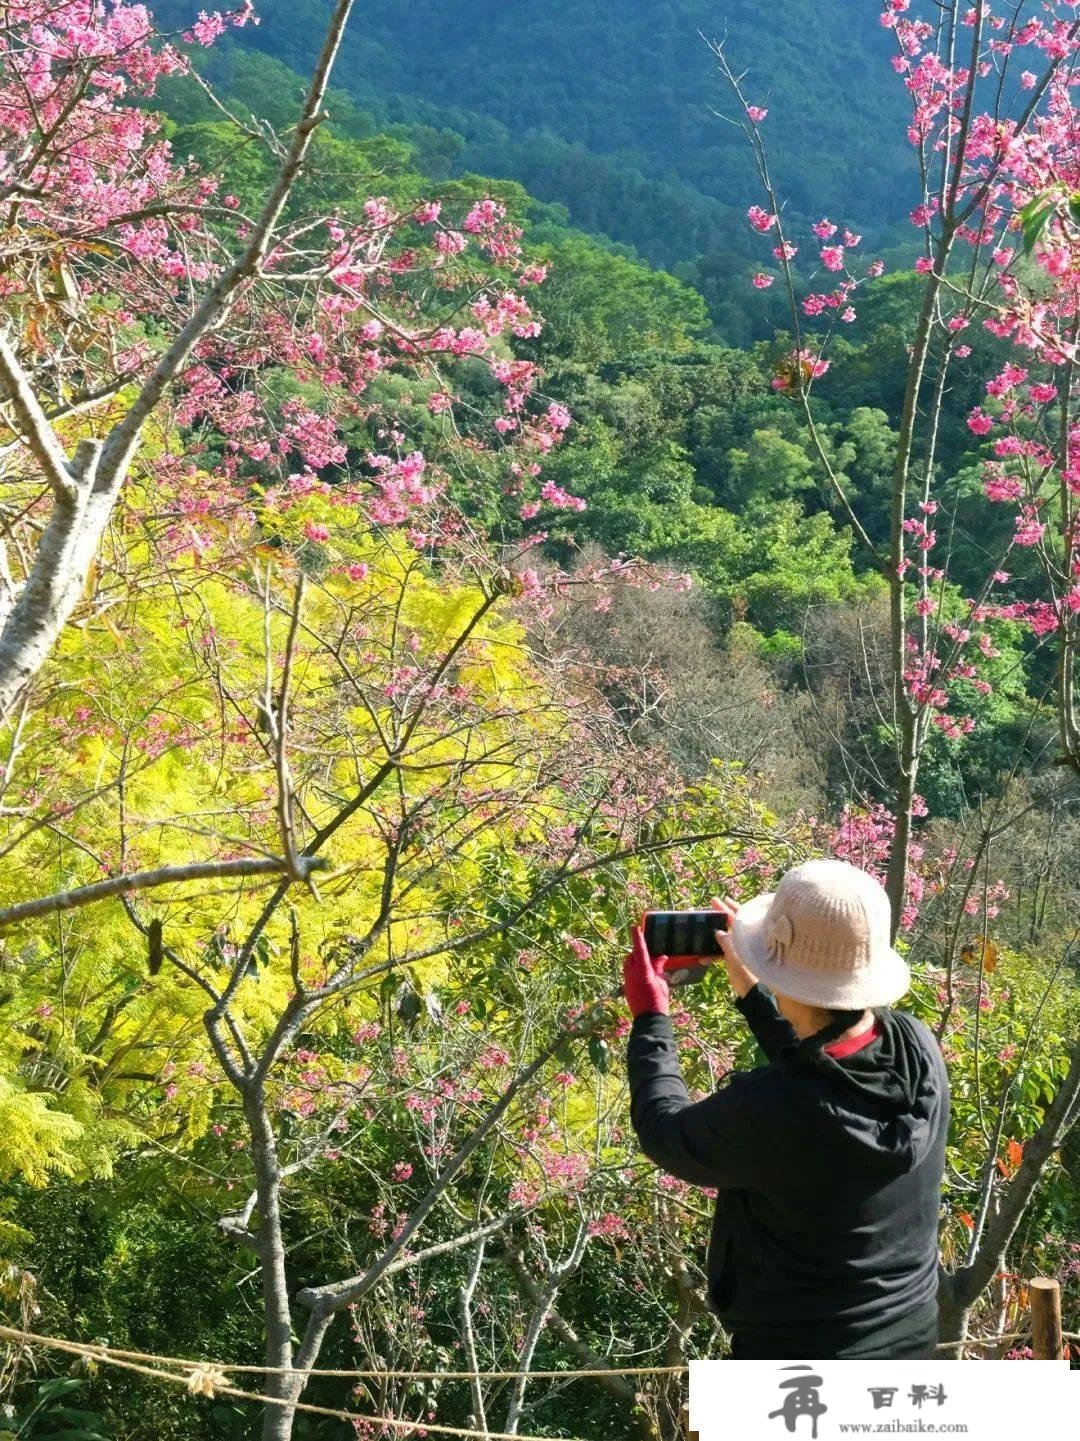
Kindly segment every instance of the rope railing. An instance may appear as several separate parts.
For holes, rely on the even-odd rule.
[[[238,1374],[277,1374],[345,1379],[481,1380],[548,1379],[579,1379],[618,1376],[669,1374],[686,1374],[688,1366],[645,1366],[633,1367],[605,1366],[601,1368],[572,1370],[486,1371],[429,1371],[389,1369],[277,1368],[264,1365],[211,1363],[207,1361],[126,1350],[101,1343],[84,1343],[64,1341],[0,1325],[0,1339],[24,1338],[29,1342],[62,1349],[76,1348],[102,1360],[104,1352],[108,1357],[192,1369],[218,1365],[220,1370]]]
[[[983,1338],[967,1338],[939,1343],[935,1346],[935,1350],[947,1350],[972,1346],[977,1347],[991,1348],[1006,1343],[1030,1338],[1032,1332],[1028,1331],[1005,1333]]]
[[[630,1376],[667,1376],[687,1374],[689,1365],[586,1368],[574,1370],[486,1371],[470,1370],[448,1371],[271,1367],[247,1364],[225,1365],[215,1362],[114,1348],[105,1343],[78,1342],[33,1332],[23,1328],[0,1325],[0,1339],[22,1346],[38,1346],[184,1386],[191,1396],[211,1398],[220,1395],[347,1421],[386,1426],[405,1434],[420,1432],[470,1441],[552,1441],[548,1438],[457,1427],[431,1421],[368,1415],[270,1395],[229,1384],[229,1375],[278,1375],[308,1378],[323,1377],[361,1381],[378,1379],[507,1381],[520,1379],[565,1381]],[[1033,1338],[1029,1329],[987,1337],[942,1342],[934,1349],[944,1351],[960,1348],[991,1348]],[[1060,1332],[1063,1341],[1080,1341],[1080,1333]],[[559,1441],[582,1441],[573,1436]]]
[[[513,1370],[400,1370],[389,1368],[326,1368],[272,1367],[267,1365],[211,1362],[203,1359],[185,1358],[125,1349],[101,1343],[83,1343],[42,1336],[37,1333],[0,1325],[0,1338],[50,1346],[99,1358],[120,1359],[198,1370],[213,1366],[233,1374],[277,1374],[344,1379],[479,1380],[499,1381],[521,1379],[573,1380],[623,1376],[687,1374],[688,1365],[626,1367],[608,1364],[600,1368],[519,1371]],[[992,1348],[1009,1341],[1031,1339],[1031,1329],[982,1337],[972,1337],[939,1343],[934,1349],[945,1350],[961,1347]],[[1063,1340],[1080,1341],[1080,1333],[1062,1332]]]
[[[412,1420],[382,1416],[372,1416],[269,1395],[228,1385],[226,1368],[209,1362],[195,1362],[182,1358],[157,1357],[160,1362],[189,1368],[186,1373],[149,1367],[127,1357],[149,1353],[129,1352],[122,1356],[106,1345],[74,1342],[0,1325],[0,1338],[18,1343],[38,1345],[113,1366],[154,1379],[180,1384],[193,1396],[208,1397],[225,1396],[341,1420],[353,1424],[360,1422],[394,1428],[402,1434],[421,1432],[425,1434],[458,1438],[462,1441],[553,1441],[548,1438],[491,1430],[477,1430],[452,1426],[423,1419]],[[277,1370],[276,1374],[310,1375],[314,1372]],[[577,1437],[563,1437],[557,1441],[585,1441]],[[247,1368],[243,1370],[275,1371],[275,1368]],[[387,1372],[373,1372],[369,1375],[387,1376]],[[402,1376],[414,1376],[418,1373],[402,1372]]]

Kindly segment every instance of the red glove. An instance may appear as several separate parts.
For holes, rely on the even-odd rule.
[[[623,972],[624,994],[634,1017],[649,1014],[669,1014],[669,986],[662,969],[668,957],[662,956],[654,959],[649,954],[642,929],[635,926],[632,935],[632,950],[624,959]]]

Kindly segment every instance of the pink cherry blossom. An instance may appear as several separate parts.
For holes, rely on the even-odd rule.
[[[1040,522],[1033,508],[1025,506],[1017,518],[1014,539],[1016,545],[1026,547],[1040,544],[1045,528],[1044,524]]]

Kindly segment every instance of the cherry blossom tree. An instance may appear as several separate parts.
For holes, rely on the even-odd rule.
[[[909,133],[920,186],[910,213],[922,244],[914,269],[924,278],[910,345],[893,476],[888,550],[873,544],[821,441],[811,395],[828,380],[830,337],[857,317],[860,290],[883,272],[880,260],[859,259],[862,236],[824,216],[796,235],[771,181],[766,150],[767,111],[717,43],[713,50],[736,101],[763,187],[763,202],[747,211],[750,227],[773,241],[774,268],[756,273],[754,285],[784,284],[791,309],[791,348],[778,364],[772,385],[799,406],[838,505],[871,562],[884,577],[889,593],[888,693],[879,710],[895,756],[888,805],[870,806],[843,822],[837,842],[842,853],[869,853],[891,893],[894,932],[912,927],[932,891],[926,872],[937,864],[914,833],[920,813],[919,768],[931,733],[961,736],[975,728],[963,696],[990,690],[983,663],[994,654],[993,621],[1014,620],[1057,646],[1056,710],[1061,764],[1080,774],[1076,657],[1080,595],[1078,334],[1077,113],[1072,101],[1080,25],[1072,4],[1005,7],[947,3],[924,9],[906,0],[889,0],[880,19],[897,40],[893,66],[911,98]],[[987,400],[966,418],[972,436],[988,438],[983,485],[988,504],[1015,507],[1015,533],[1002,554],[990,557],[979,592],[963,597],[950,582],[949,563],[958,492],[937,461],[946,392],[971,355],[974,326],[1014,345],[1016,356],[984,381]],[[1075,1049],[1014,1174],[1000,1175],[997,1143],[990,1137],[969,1244],[960,1264],[943,1277],[942,1305],[947,1334],[960,1335],[971,1305],[1002,1267],[1005,1251],[1049,1161],[1080,1110],[1080,1049]],[[963,891],[959,915],[987,914],[982,859],[1003,818],[996,810],[974,851],[945,863]],[[961,930],[947,927],[945,969],[952,978]],[[813,287],[801,295],[793,263],[798,255]],[[1008,592],[1013,569],[1020,571],[1019,591]]]
[[[113,604],[98,586],[101,541],[129,492],[128,525],[163,503],[176,508],[171,547],[201,546],[206,528],[232,525],[245,545],[252,487],[271,495],[270,510],[346,461],[345,433],[373,414],[366,392],[381,373],[394,368],[426,376],[432,414],[450,411],[454,399],[439,383],[439,364],[467,357],[489,365],[505,397],[496,430],[527,454],[507,484],[519,494],[535,481],[541,457],[570,422],[562,407],[527,413],[536,368],[497,354],[501,335],[535,328],[525,294],[544,274],[521,263],[516,236],[495,201],[479,201],[454,229],[431,202],[404,216],[376,196],[351,220],[289,209],[297,180],[308,160],[350,3],[335,5],[309,90],[287,143],[256,123],[241,127],[248,142],[270,147],[279,168],[260,212],[247,217],[214,176],[176,162],[151,106],[161,76],[194,73],[179,43],[158,37],[143,5],[34,0],[6,7],[0,25],[4,65],[0,192],[8,213],[1,247],[6,321],[0,332],[0,414],[6,427],[3,531],[0,559],[0,716],[12,718],[69,622],[85,623]],[[374,450],[365,469],[371,523],[400,525],[446,483],[384,429],[391,453]],[[203,46],[254,17],[248,3],[224,16],[202,14],[184,41]],[[447,302],[442,317],[422,316],[417,297],[426,276]],[[279,405],[263,386],[268,373],[289,375],[294,391]],[[578,503],[562,493],[541,496],[533,505]],[[319,390],[317,410],[303,388]],[[465,324],[451,323],[466,302]],[[113,893],[130,884],[114,876]]]
[[[2,250],[8,323],[0,340],[0,380],[8,432],[6,485],[19,499],[7,526],[0,659],[0,715],[9,716],[79,603],[103,535],[134,466],[147,463],[147,433],[168,397],[181,424],[210,417],[228,438],[227,455],[204,485],[203,512],[212,494],[264,476],[256,467],[298,458],[301,477],[342,458],[339,426],[362,412],[367,385],[387,365],[409,362],[433,371],[440,356],[483,355],[504,329],[529,333],[529,307],[520,290],[543,276],[517,263],[520,252],[496,202],[481,201],[458,231],[439,223],[438,203],[404,217],[373,197],[359,223],[344,224],[332,215],[289,215],[290,198],[309,155],[350,4],[335,5],[321,55],[288,145],[269,132],[248,127],[249,140],[271,146],[279,169],[259,214],[245,217],[214,177],[175,162],[151,107],[160,76],[193,72],[176,44],[158,38],[143,5],[41,2],[6,6],[0,31],[4,70],[1,197],[9,208]],[[516,272],[512,286],[474,300],[472,324],[410,329],[407,308],[392,322],[383,317],[380,292],[392,281],[428,272],[444,291],[471,236],[492,262]],[[532,423],[523,416],[533,367],[504,361],[497,372],[508,393],[500,429],[548,446],[570,421],[559,406]],[[372,518],[399,521],[426,490],[419,463],[383,459]],[[324,407],[318,416],[298,400],[280,414],[266,415],[255,379],[274,363],[324,387]],[[248,3],[226,16],[203,14],[186,39],[205,46],[254,13]]]

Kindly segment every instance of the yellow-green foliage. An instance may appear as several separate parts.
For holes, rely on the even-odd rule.
[[[529,787],[552,699],[530,660],[519,625],[498,614],[468,575],[437,574],[399,537],[376,537],[352,507],[317,494],[290,509],[260,513],[258,529],[245,537],[207,520],[192,525],[192,544],[160,566],[161,532],[139,522],[119,529],[92,580],[85,615],[66,634],[14,740],[0,833],[8,861],[0,873],[0,908],[93,883],[108,875],[214,859],[282,855],[274,746],[258,725],[261,702],[279,688],[300,569],[309,577],[292,661],[289,755],[297,845],[306,843],[381,766],[387,771],[380,788],[320,850],[331,869],[318,877],[318,897],[297,886],[289,900],[299,919],[301,974],[318,977],[344,937],[364,936],[379,912],[388,854],[388,826],[407,803],[432,798],[433,846],[447,858],[418,873],[369,960],[436,943],[445,929],[434,917],[448,888],[468,891],[501,825],[506,836],[541,829],[558,808],[537,794],[535,812],[494,820],[484,837],[472,834],[470,797],[457,788],[479,757],[485,761],[470,783],[509,798]],[[41,1184],[49,1171],[106,1172],[118,1147],[145,1133],[188,1145],[209,1125],[217,1066],[204,1033],[207,994],[168,961],[153,979],[147,974],[145,924],[160,918],[168,948],[217,984],[266,902],[274,881],[224,878],[161,888],[18,924],[0,934],[0,1170]],[[278,909],[257,952],[258,976],[242,986],[234,1008],[255,1043],[273,1026],[291,990],[289,907]],[[462,641],[446,680],[468,692],[467,724],[450,727],[422,714],[408,727],[394,677],[417,656],[429,666]],[[421,984],[441,972],[436,961],[416,968]],[[314,525],[330,532],[319,542],[305,538]]]
[[[31,1184],[43,1184],[51,1171],[71,1172],[74,1168],[74,1144],[82,1135],[82,1127],[74,1117],[51,1106],[47,1096],[17,1089],[6,1079],[0,1078],[0,1133],[4,1137],[0,1149],[0,1178],[7,1179],[20,1172]]]

